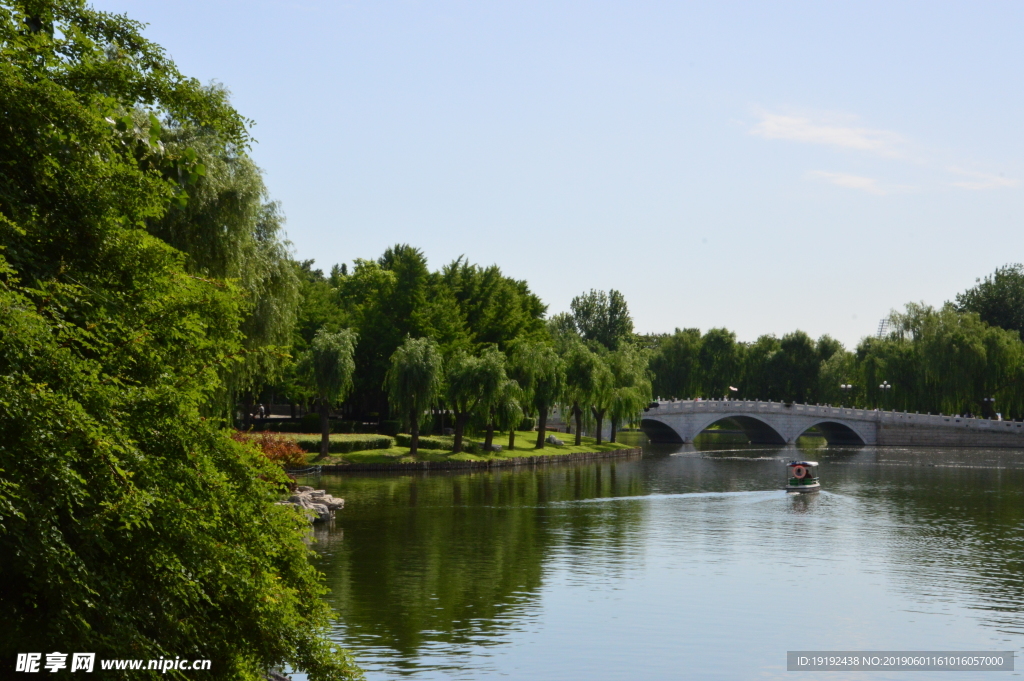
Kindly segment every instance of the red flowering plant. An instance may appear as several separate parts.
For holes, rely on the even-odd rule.
[[[284,467],[301,467],[306,465],[307,453],[293,440],[273,432],[252,432],[234,431],[231,436],[235,441],[254,445],[267,459]]]

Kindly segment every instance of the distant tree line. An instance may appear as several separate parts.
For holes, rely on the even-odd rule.
[[[654,394],[667,398],[737,398],[829,404],[936,413],[967,413],[992,417],[997,411],[1007,418],[1020,418],[1024,413],[1024,266],[1008,264],[940,308],[914,303],[890,314],[888,330],[882,337],[865,337],[852,352],[827,335],[815,340],[800,330],[778,338],[768,334],[751,343],[740,342],[727,329],[712,329],[702,334],[698,329],[678,329],[672,334],[644,336],[643,344],[650,348]]]
[[[395,420],[412,435],[412,455],[416,453],[421,427],[450,427],[454,433],[454,452],[462,451],[468,428],[484,436],[484,448],[493,446],[495,433],[508,432],[509,446],[514,446],[516,429],[537,426],[536,448],[544,448],[548,414],[558,404],[575,419],[577,445],[585,428],[593,428],[600,442],[603,427],[609,423],[613,441],[617,427],[635,421],[652,397],[647,353],[637,345],[627,304],[620,292],[591,291],[574,298],[570,312],[545,320],[546,307],[524,282],[505,277],[497,266],[480,267],[461,258],[432,273],[421,250],[397,244],[375,260],[356,260],[353,268],[334,266],[328,276],[308,262],[295,265],[301,289],[291,347],[292,360],[276,383],[269,386],[272,393],[320,409],[323,449],[328,441],[327,411],[340,408],[354,419],[372,422]],[[323,339],[344,333],[351,341],[328,367],[329,376],[342,366],[352,368],[331,379],[352,389],[326,393],[324,368],[311,361]]]

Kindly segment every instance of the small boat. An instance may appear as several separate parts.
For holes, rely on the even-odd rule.
[[[796,493],[815,493],[820,491],[820,485],[817,473],[818,462],[809,461],[794,461],[787,464],[789,475],[789,480],[785,489],[787,492]]]

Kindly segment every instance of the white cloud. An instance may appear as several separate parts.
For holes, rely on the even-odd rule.
[[[1008,178],[1001,175],[996,175],[974,171],[971,171],[952,166],[946,168],[947,171],[957,175],[974,179],[951,182],[951,185],[965,189],[972,190],[982,190],[986,189],[1017,186],[1018,182],[1016,179]]]
[[[825,146],[838,150],[861,152],[919,168],[948,173],[960,178],[947,180],[945,184],[967,190],[983,190],[1018,186],[1018,180],[997,174],[968,170],[956,165],[948,165],[936,162],[934,152],[919,148],[896,132],[859,126],[856,117],[832,114],[828,120],[797,115],[787,115],[758,111],[759,121],[748,130],[750,134],[769,140],[780,140]],[[907,185],[882,185],[874,178],[844,173],[815,171],[805,174],[806,178],[824,181],[837,186],[859,190],[878,195],[896,193],[915,188]]]
[[[813,171],[807,174],[809,178],[822,180],[841,187],[859,190],[878,195],[883,195],[891,193],[879,185],[878,181],[873,178],[848,174],[823,171]]]
[[[768,139],[777,139],[822,145],[867,152],[883,156],[897,158],[905,155],[902,149],[905,140],[897,134],[889,131],[843,125],[814,122],[807,118],[767,113],[760,113],[762,119],[749,131],[753,134]]]

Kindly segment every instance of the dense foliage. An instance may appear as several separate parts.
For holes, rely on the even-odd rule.
[[[182,77],[158,47],[142,38],[139,25],[123,17],[94,12],[78,2],[0,2],[0,390],[0,657],[12,661],[18,651],[95,651],[100,658],[212,658],[211,679],[256,679],[270,666],[288,663],[321,680],[359,675],[346,656],[333,650],[325,637],[328,620],[319,577],[309,564],[302,517],[273,503],[285,481],[279,469],[254,449],[232,441],[219,423],[204,416],[224,389],[224,371],[253,355],[244,326],[257,307],[243,283],[201,274],[193,261],[153,234],[168,214],[185,209],[210,175],[195,149],[163,143],[168,128],[198,129],[211,144],[241,154],[248,140],[245,121],[228,105],[225,94]]]
[[[407,338],[392,355],[391,364],[385,380],[391,405],[395,412],[406,417],[411,432],[410,452],[414,457],[417,453],[420,423],[426,413],[435,402],[442,388],[443,382],[443,362],[439,349],[434,341],[428,338]]]
[[[996,411],[1014,419],[1024,416],[1024,345],[1016,328],[1005,329],[985,322],[979,314],[966,308],[976,306],[1007,311],[1000,320],[1010,326],[1015,318],[1009,313],[1016,309],[1016,289],[1005,282],[1016,270],[1004,267],[986,282],[958,297],[958,303],[937,308],[912,303],[889,317],[891,331],[886,336],[864,338],[854,351],[846,351],[839,342],[825,335],[816,341],[799,331],[781,337],[763,336],[752,343],[737,342],[733,333],[714,328],[703,335],[696,329],[677,330],[674,334],[648,338],[654,349],[651,361],[655,393],[663,397],[706,398],[736,397],[791,402],[842,404],[866,407],[937,413],[968,413],[993,417]]]
[[[978,314],[981,320],[987,324],[1009,330],[1017,331],[1024,339],[1024,264],[1011,264],[999,268],[992,274],[977,282],[976,286],[956,296],[955,305],[960,312],[972,312]]]

